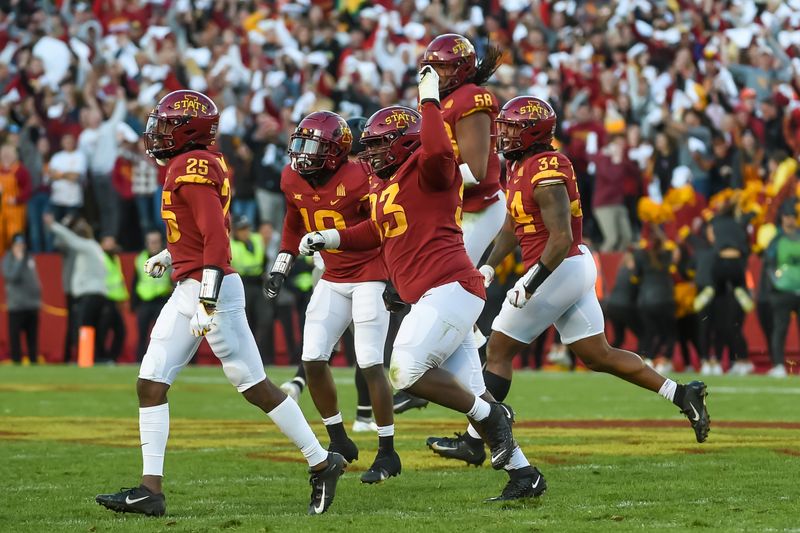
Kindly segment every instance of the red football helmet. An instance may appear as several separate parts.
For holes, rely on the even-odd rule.
[[[419,147],[422,117],[416,110],[404,106],[396,105],[379,110],[368,119],[364,127],[361,139],[364,149],[358,156],[362,161],[368,163],[376,174],[382,178],[387,178]]]
[[[440,92],[445,93],[450,92],[468,81],[477,71],[477,56],[474,46],[466,37],[458,34],[444,34],[434,39],[428,46],[422,57],[421,66],[429,65],[436,69],[440,77]]]
[[[188,90],[178,90],[165,95],[148,116],[144,139],[147,153],[158,159],[167,159],[194,147],[201,147],[205,148],[214,144],[219,120],[219,112],[217,106],[209,97],[199,92]]]
[[[534,145],[550,145],[553,141],[556,124],[556,114],[551,105],[545,101],[536,97],[528,96],[519,96],[511,100],[504,105],[495,121],[496,127],[496,151],[502,154],[508,159],[513,159],[515,154],[520,155]]]
[[[310,114],[301,121],[291,136],[288,151],[291,161],[291,168],[302,175],[309,175],[324,170],[335,171],[345,162],[353,144],[353,136],[347,123],[342,117],[335,113],[327,111],[319,111]]]

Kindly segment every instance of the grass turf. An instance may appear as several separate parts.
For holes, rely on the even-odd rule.
[[[800,526],[800,381],[755,377],[709,377],[712,430],[708,443],[697,445],[687,421],[665,400],[605,375],[518,372],[508,401],[517,411],[516,436],[529,458],[544,471],[550,490],[537,501],[503,508],[482,503],[482,499],[500,492],[506,477],[488,467],[470,468],[435,457],[424,446],[424,437],[464,431],[462,417],[436,406],[397,417],[397,446],[404,463],[403,475],[377,486],[360,485],[358,476],[374,455],[377,439],[372,435],[354,435],[362,454],[341,480],[333,508],[320,518],[304,515],[310,491],[302,457],[261,412],[245,403],[226,382],[220,368],[187,368],[170,393],[172,425],[166,463],[167,517],[157,519],[111,513],[94,503],[95,494],[137,484],[140,465],[133,367],[64,368],[54,367],[1,367],[0,372],[0,469],[7,484],[0,508],[0,531],[26,532],[55,531],[390,531],[604,531],[705,529],[711,531],[795,530]],[[336,369],[341,405],[349,428],[356,407],[351,369]],[[306,392],[300,403],[324,445],[328,440]],[[288,369],[271,369],[268,373],[278,383],[290,375]]]

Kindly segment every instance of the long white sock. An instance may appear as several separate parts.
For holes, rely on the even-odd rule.
[[[677,386],[676,382],[668,378],[667,378],[663,384],[658,392],[658,394],[670,401],[673,401]]]
[[[163,476],[163,469],[165,452],[169,431],[169,410],[168,403],[151,407],[139,408],[139,419],[140,439],[143,462],[143,475]]]
[[[471,437],[477,439],[482,439],[482,438],[477,431],[472,425],[473,424],[469,424],[467,428],[467,434]]]
[[[508,463],[503,468],[508,471],[524,468],[531,465],[519,446],[517,446],[514,450],[510,459]]]
[[[477,396],[475,398],[475,402],[472,408],[466,413],[468,417],[476,421],[481,421],[485,419],[489,416],[490,412],[490,404],[484,400]]]
[[[299,406],[288,397],[280,404],[267,414],[278,427],[301,451],[310,466],[318,465],[327,459],[328,453],[321,445],[308,424]]]

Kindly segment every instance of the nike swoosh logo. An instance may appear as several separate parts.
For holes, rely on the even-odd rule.
[[[412,400],[408,399],[396,404],[394,404],[394,408],[399,408],[404,406]]]
[[[150,496],[146,496],[141,498],[134,499],[130,499],[130,496],[127,496],[125,502],[126,500],[126,504],[130,504],[129,505],[137,503],[146,499]]]
[[[443,446],[439,444],[435,444],[434,447],[436,450],[443,451],[452,451],[457,450],[457,447],[453,447]]]
[[[330,201],[330,205],[337,205],[335,204],[339,203],[340,199],[338,199],[334,201]]]
[[[542,478],[542,476],[539,476],[536,481],[536,482],[532,484],[532,488],[535,489],[537,488]]]
[[[315,506],[314,509],[315,513],[320,514],[323,512],[324,508],[325,497],[326,485],[327,484],[323,483],[322,492],[321,498],[319,506]]]
[[[694,418],[691,420],[695,422],[699,420],[699,414],[693,405],[693,404],[690,403],[690,408],[691,406],[693,413],[694,411]]]
[[[491,462],[494,463],[500,455],[503,455],[501,454],[496,455],[498,456],[492,455],[491,458]]]

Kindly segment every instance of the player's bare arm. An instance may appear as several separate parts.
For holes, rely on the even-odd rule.
[[[486,177],[491,147],[491,143],[486,141],[491,138],[491,118],[487,112],[477,112],[460,119],[456,124],[456,140],[463,164],[459,167],[466,186],[480,182]]]
[[[489,256],[487,259],[486,264],[494,270],[507,256],[515,250],[518,245],[517,239],[514,233],[514,220],[507,214],[503,228],[496,238]]]
[[[573,240],[571,225],[571,217],[570,202],[567,190],[562,181],[551,184],[540,184],[534,191],[533,196],[540,208],[543,222],[548,231],[549,236],[540,260],[551,272],[556,269],[567,256]]]

